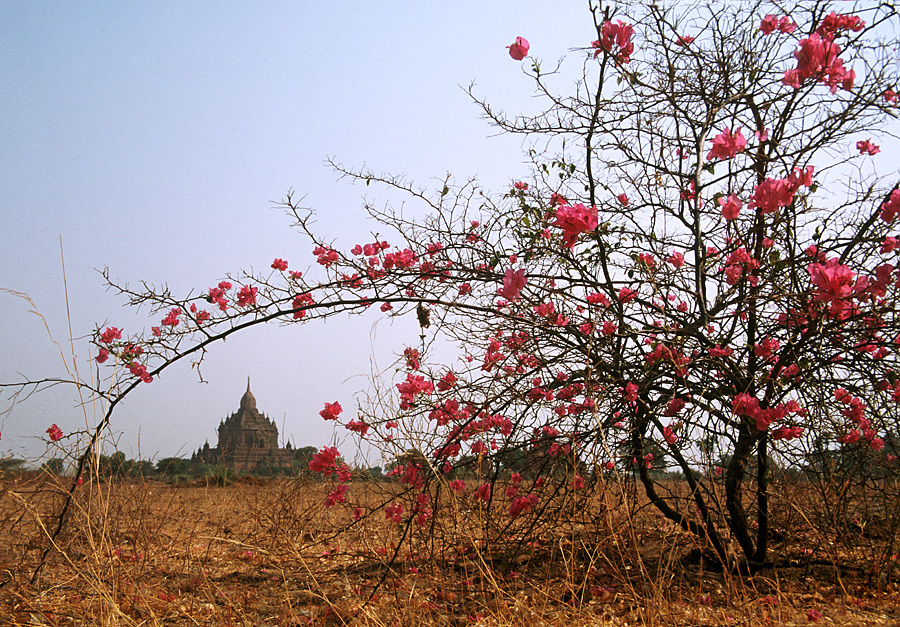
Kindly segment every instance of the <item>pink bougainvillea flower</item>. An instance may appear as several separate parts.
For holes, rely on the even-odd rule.
[[[283,271],[287,270],[288,266],[287,262],[279,258],[276,258],[271,265],[272,268],[276,270]]]
[[[362,438],[366,436],[370,428],[368,424],[362,421],[350,421],[345,425],[345,429],[359,433]]]
[[[556,218],[552,225],[563,229],[563,245],[569,249],[573,248],[576,240],[581,233],[593,231],[598,225],[598,214],[595,206],[587,207],[580,202],[573,205],[564,205],[559,207],[556,212]]]
[[[338,416],[343,412],[341,405],[337,401],[333,403],[325,403],[324,409],[319,412],[323,419],[328,420],[337,420]]]
[[[256,303],[256,299],[258,288],[244,285],[238,292],[236,301],[239,307],[248,307],[253,305]]]
[[[833,257],[824,264],[813,263],[808,266],[811,283],[818,289],[815,299],[830,303],[848,298],[853,291],[855,273],[847,266],[840,263],[839,257]]]
[[[679,35],[677,39],[676,43],[681,46],[687,46],[695,41],[695,37],[690,35]]]
[[[516,37],[514,43],[508,46],[510,56],[515,60],[520,61],[526,57],[530,48],[529,42],[524,37]]]
[[[335,447],[323,447],[318,453],[314,454],[308,465],[310,470],[314,472],[324,472],[329,475],[335,470],[335,463],[340,454]]]
[[[623,192],[617,196],[617,199],[623,207],[627,207],[630,203],[628,196]]]
[[[684,265],[685,261],[684,255],[680,252],[675,251],[665,261],[677,269],[681,268]]]
[[[514,183],[514,189],[521,191],[526,191],[529,187],[528,183],[520,181],[518,181]]]
[[[50,440],[54,442],[59,440],[64,436],[62,431],[54,422],[46,431]]]
[[[862,31],[865,26],[865,22],[861,20],[858,16],[850,14],[839,14],[833,11],[822,20],[816,32],[823,38],[829,40],[833,40],[836,35],[845,30],[856,32]]]
[[[769,14],[763,18],[760,25],[760,29],[764,35],[768,35],[772,33],[777,29],[779,32],[788,34],[794,31],[798,27],[789,17],[784,16],[779,19],[775,15]]]
[[[107,361],[109,357],[109,351],[104,348],[99,350],[98,354],[95,358],[96,362],[101,364]]]
[[[740,198],[732,194],[726,198],[720,195],[719,200],[719,206],[722,207],[722,217],[728,220],[733,220],[737,218],[743,204]]]
[[[900,246],[900,241],[895,237],[890,236],[886,236],[881,246],[880,251],[881,254],[887,254],[892,252]]]
[[[743,135],[740,127],[733,134],[730,127],[726,127],[724,131],[715,137],[712,141],[712,148],[706,157],[707,162],[714,159],[720,159],[724,160],[733,158],[745,149],[747,144],[746,138]]]
[[[872,143],[870,139],[867,139],[856,142],[856,147],[860,154],[866,154],[872,156],[880,152],[880,147]]]
[[[107,344],[112,343],[114,340],[121,339],[121,329],[114,327],[107,327],[101,335],[100,337],[100,341]]]
[[[311,295],[307,293],[296,295],[292,301],[293,317],[295,319],[301,319],[306,316],[307,311],[306,311],[309,306],[315,304]]]
[[[893,222],[897,214],[900,213],[900,189],[893,190],[889,199],[882,204],[880,208],[880,216],[884,222],[889,223]]]
[[[519,300],[522,289],[526,286],[527,282],[524,269],[514,270],[510,268],[506,270],[503,281],[503,287],[497,292],[502,296],[510,301]]]
[[[597,58],[602,50],[611,54],[615,51],[614,58],[618,63],[626,64],[630,62],[630,57],[634,50],[634,44],[631,39],[635,33],[633,27],[629,24],[624,24],[620,19],[615,22],[610,21],[604,22],[601,32],[601,39],[597,41],[592,42],[592,47],[597,49],[593,58]]]

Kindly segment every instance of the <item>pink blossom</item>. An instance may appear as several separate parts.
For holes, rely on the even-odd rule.
[[[521,291],[527,285],[527,280],[524,269],[514,270],[510,268],[506,270],[503,281],[503,287],[497,292],[502,296],[510,301],[519,300]]]
[[[865,27],[865,23],[858,16],[849,14],[838,14],[833,11],[824,18],[816,31],[823,38],[829,40],[833,40],[835,36],[844,30],[849,30],[853,32],[859,32]]]
[[[684,254],[676,251],[669,256],[666,261],[670,264],[677,269],[681,268],[685,262]]]
[[[395,523],[400,523],[402,519],[402,514],[404,509],[402,504],[397,503],[393,505],[385,507],[385,511],[386,519],[391,521]]]
[[[811,282],[818,290],[815,299],[830,303],[843,300],[851,295],[854,283],[853,278],[857,275],[848,266],[841,264],[838,256],[828,260],[825,264],[813,263],[808,266]]]
[[[617,62],[624,64],[629,63],[630,57],[634,50],[634,44],[631,40],[635,32],[632,26],[628,24],[624,24],[620,19],[615,22],[608,21],[603,24],[601,31],[601,40],[592,42],[592,46],[597,50],[594,55],[594,59],[599,55],[601,49],[611,54],[617,49],[614,57]]]
[[[861,140],[856,143],[856,147],[860,154],[866,154],[870,156],[874,156],[880,152],[880,147],[872,143],[870,139]]]
[[[370,428],[368,424],[362,421],[350,421],[345,425],[345,429],[355,432],[359,433],[362,438],[366,436]]]
[[[491,496],[491,483],[483,483],[477,488],[473,494],[473,498],[481,500],[486,502],[490,500]]]
[[[881,246],[880,251],[881,254],[887,254],[894,251],[900,245],[900,241],[895,237],[890,236],[886,236]]]
[[[324,472],[329,476],[335,469],[335,463],[340,454],[335,447],[323,447],[318,453],[314,454],[308,465],[310,470],[314,472]]]
[[[742,129],[738,128],[733,134],[729,126],[724,131],[715,137],[712,141],[713,146],[706,158],[707,161],[715,159],[731,159],[746,148],[747,142],[742,133]]]
[[[791,427],[783,427],[772,431],[771,436],[772,440],[789,440],[798,438],[802,436],[804,429],[798,426]]]
[[[880,216],[884,222],[889,223],[893,222],[897,214],[900,213],[900,189],[895,189],[892,192],[888,200],[883,203],[880,208],[881,213]]]
[[[883,92],[882,96],[885,101],[891,104],[896,104],[900,100],[900,96],[891,89],[887,89]]]
[[[522,37],[516,37],[514,43],[508,46],[510,56],[515,60],[520,61],[526,57],[530,48],[530,45],[528,41]]]
[[[109,352],[106,348],[101,348],[98,353],[95,359],[97,363],[101,364],[107,361],[109,357]]]
[[[630,203],[627,194],[623,192],[616,197],[619,202],[623,207],[627,207]]]
[[[100,337],[100,341],[107,344],[112,343],[114,340],[121,339],[121,329],[114,327],[107,327],[101,335]]]
[[[790,205],[793,200],[796,189],[789,184],[787,179],[774,179],[768,178],[754,188],[754,192],[750,199],[749,206],[756,208],[761,214],[765,214],[777,212],[781,208]]]
[[[528,513],[537,505],[539,497],[536,493],[531,493],[527,495],[516,496],[511,502],[509,510],[510,516],[514,518],[524,513]]]
[[[54,423],[46,431],[50,440],[53,442],[60,440],[64,435],[60,428]]]
[[[677,44],[681,46],[687,46],[695,41],[695,37],[688,35],[679,35],[676,41]]]
[[[283,271],[287,270],[288,266],[287,262],[279,258],[275,258],[271,265],[272,268],[276,270]]]
[[[338,416],[343,412],[341,405],[337,401],[333,403],[325,403],[324,409],[319,412],[323,419],[328,420],[337,420]]]
[[[238,306],[247,307],[254,305],[256,303],[256,299],[258,288],[254,287],[245,286],[241,287],[237,295],[236,302]]]
[[[627,287],[621,287],[618,293],[618,299],[620,303],[624,304],[632,301],[636,298],[637,294],[637,290]]]
[[[777,29],[779,32],[788,34],[794,31],[798,27],[787,15],[780,18],[770,14],[764,17],[760,25],[760,29],[764,35],[769,35]]]
[[[568,248],[573,248],[577,237],[582,233],[593,231],[598,225],[598,214],[595,206],[588,208],[580,202],[573,205],[564,205],[559,207],[556,212],[556,217],[553,225],[563,229],[563,244]]]
[[[677,416],[679,414],[686,404],[686,400],[679,398],[673,398],[667,403],[664,415],[671,417]]]
[[[295,319],[301,319],[306,316],[307,311],[306,311],[309,306],[315,304],[311,295],[307,293],[296,295],[292,301],[293,317]]]
[[[614,322],[610,321],[604,321],[601,332],[604,336],[608,336],[614,334],[617,330],[617,326]]]
[[[743,202],[733,194],[726,197],[719,197],[718,202],[721,207],[723,217],[727,220],[735,220],[738,216]]]
[[[523,191],[528,190],[529,186],[527,182],[518,181],[514,183],[514,188],[517,190]]]

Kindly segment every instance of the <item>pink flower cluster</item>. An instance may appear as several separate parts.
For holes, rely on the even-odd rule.
[[[870,422],[865,416],[866,405],[859,398],[852,396],[845,388],[837,388],[834,393],[835,399],[845,406],[841,411],[842,415],[855,424],[857,428],[851,429],[846,433],[837,438],[839,443],[846,444],[855,444],[862,436],[873,450],[878,451],[884,447],[884,441],[878,437]]]
[[[877,145],[872,143],[870,139],[861,140],[856,143],[856,147],[860,154],[866,154],[870,156],[874,156],[880,152],[880,147]]]
[[[724,160],[733,158],[745,149],[747,144],[746,138],[742,135],[742,129],[738,128],[733,134],[730,127],[726,127],[725,130],[715,137],[712,141],[712,148],[706,157],[707,162],[714,159],[720,159]]]
[[[721,207],[722,216],[727,220],[735,220],[738,216],[743,202],[736,196],[732,194],[727,197],[722,197],[718,198],[718,203]]]
[[[843,68],[843,60],[839,58],[841,47],[829,38],[821,36],[818,32],[799,42],[799,49],[793,54],[797,60],[797,66],[793,69],[786,71],[782,81],[786,85],[799,89],[805,80],[814,79],[828,86],[832,93],[836,93],[839,85],[845,91],[851,91],[855,78],[855,70]]]
[[[300,319],[304,318],[307,312],[307,308],[316,303],[309,293],[304,293],[295,296],[292,301],[293,319]]]
[[[811,263],[808,267],[811,283],[818,289],[814,299],[830,304],[830,313],[834,315],[840,315],[850,304],[845,301],[854,293],[855,287],[854,278],[856,274],[847,265],[841,264],[838,256],[827,260],[825,264],[817,263]]]
[[[343,412],[342,408],[338,401],[333,402],[335,403],[325,403],[324,409],[319,412],[323,419],[328,420],[337,420],[338,416]]]
[[[793,413],[804,417],[806,413],[795,400],[790,400],[767,409],[761,408],[758,399],[746,393],[739,393],[732,399],[732,410],[734,415],[753,419],[756,427],[759,431],[767,431],[772,423],[782,420]],[[790,439],[783,436],[788,432],[781,432],[778,439]],[[798,437],[802,434],[801,430],[793,437]]]
[[[46,431],[51,442],[55,442],[61,439],[64,435],[61,429],[54,423]]]
[[[883,203],[880,208],[881,213],[880,216],[885,223],[892,223],[899,212],[900,214],[900,189],[894,189],[888,199],[888,200]]]
[[[783,207],[790,205],[799,187],[803,186],[810,187],[813,183],[812,177],[814,170],[813,166],[809,166],[804,170],[795,167],[792,172],[786,179],[774,179],[768,178],[754,188],[754,192],[750,199],[749,206],[757,208],[760,214],[765,214],[777,212]]]
[[[759,261],[751,257],[744,247],[740,247],[728,256],[726,260],[725,271],[726,281],[728,285],[737,285],[744,276],[748,276],[749,283],[754,287],[758,282],[758,277],[749,273],[753,270],[759,267]]]
[[[507,47],[510,55],[514,60],[521,61],[527,56],[530,46],[529,42],[523,37],[516,37],[515,42]]]
[[[503,281],[503,287],[498,290],[498,294],[510,301],[519,300],[522,289],[527,285],[527,280],[524,269],[514,270],[510,268],[506,270]]]
[[[408,373],[406,381],[395,385],[400,393],[401,401],[400,408],[403,410],[411,409],[414,405],[415,399],[418,395],[423,394],[429,395],[433,393],[434,389],[433,383],[427,380],[423,376]]]
[[[226,311],[228,306],[226,295],[227,291],[232,288],[232,284],[227,281],[220,281],[217,287],[212,287],[208,289],[208,293],[205,299],[210,303],[216,303],[221,311]]]
[[[615,51],[614,58],[619,63],[626,64],[630,62],[630,57],[634,50],[634,44],[631,39],[635,33],[633,27],[629,24],[624,24],[620,19],[615,22],[608,21],[603,24],[601,31],[601,39],[597,41],[592,42],[592,47],[596,49],[594,56],[595,59],[600,54],[601,50],[611,54]]]
[[[798,26],[787,16],[783,16],[779,19],[775,15],[769,14],[763,18],[760,25],[760,29],[764,35],[768,35],[777,30],[782,33],[788,34],[793,32]]]
[[[599,222],[597,216],[597,206],[586,207],[580,203],[572,205],[563,205],[556,210],[556,219],[552,225],[563,229],[563,245],[567,248],[575,247],[575,240],[583,233],[587,233],[596,229]]]
[[[313,249],[313,253],[317,258],[317,263],[327,268],[338,261],[339,261],[340,257],[338,252],[328,247],[321,246],[317,246]]]
[[[256,304],[256,297],[258,292],[258,288],[245,285],[244,284],[238,292],[236,299],[236,303],[238,306],[246,308]]]

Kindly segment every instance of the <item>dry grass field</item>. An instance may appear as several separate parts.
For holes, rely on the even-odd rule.
[[[72,516],[51,543],[50,537],[69,485],[52,478],[26,474],[3,477],[0,491],[2,538],[0,545],[0,625],[355,625],[400,626],[431,625],[791,625],[796,624],[891,625],[900,623],[900,595],[897,591],[894,525],[859,529],[856,538],[827,537],[804,522],[803,493],[783,493],[777,515],[772,567],[750,577],[718,570],[689,539],[634,498],[631,506],[612,488],[586,502],[566,520],[507,532],[508,542],[484,542],[494,524],[461,500],[437,511],[429,525],[407,527],[386,521],[383,510],[355,521],[352,507],[323,508],[327,485],[292,480],[246,481],[226,486],[174,485],[151,481],[89,482],[77,488]],[[376,506],[382,503],[390,484],[353,484],[349,501]],[[35,577],[34,571],[46,550],[45,563]]]

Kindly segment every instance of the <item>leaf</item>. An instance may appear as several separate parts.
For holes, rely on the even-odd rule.
[[[446,185],[445,184],[441,192],[441,197],[442,197],[446,196],[449,192],[449,187]]]

